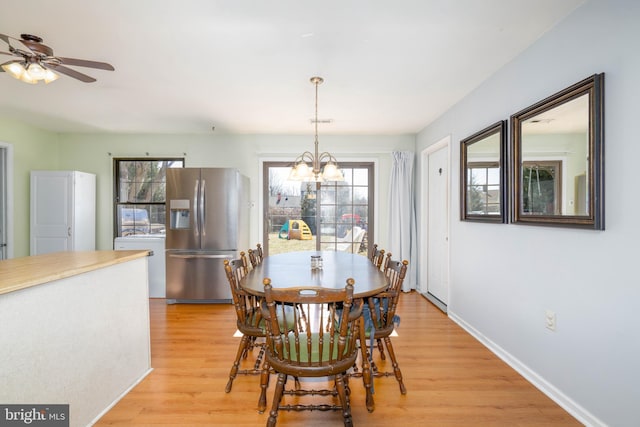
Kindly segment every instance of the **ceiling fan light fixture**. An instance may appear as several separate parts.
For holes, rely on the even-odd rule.
[[[47,68],[45,71],[45,75],[44,80],[46,84],[47,84],[56,80],[59,78],[59,75]]]
[[[47,84],[59,78],[59,76],[54,72],[47,67],[37,62],[33,62],[27,66],[27,68],[23,74],[23,76],[29,76],[30,80],[36,83],[41,80],[44,80],[46,84]]]
[[[26,68],[25,71],[17,78],[23,82],[31,84],[37,84],[38,82],[38,80],[33,78]]]
[[[45,77],[45,72],[46,74],[45,68],[40,65],[39,63],[35,62],[28,65],[26,71],[33,80],[43,80]]]
[[[1,66],[4,71],[14,78],[29,84],[37,84],[39,80],[44,80],[46,84],[54,81],[60,77],[51,70],[36,63],[29,64],[25,69],[25,65],[21,62],[12,62]]]
[[[2,69],[15,78],[29,84],[35,84],[42,79],[47,84],[58,79],[61,73],[86,83],[96,82],[96,79],[68,67],[68,65],[114,71],[114,67],[108,63],[82,59],[61,57],[54,56],[53,50],[48,46],[44,45],[41,37],[29,34],[21,34],[19,39],[2,34],[0,34],[0,40],[7,44],[9,52],[1,51],[0,54],[12,55],[21,58],[1,65]],[[21,43],[27,49],[12,46],[13,41]]]
[[[1,66],[3,70],[13,77],[13,78],[20,79],[24,72],[26,71],[23,65],[19,62],[9,62],[11,63],[4,64]]]

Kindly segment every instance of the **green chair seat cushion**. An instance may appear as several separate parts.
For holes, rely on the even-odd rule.
[[[260,309],[256,309],[247,314],[247,319],[246,323],[253,327],[257,327],[263,331],[266,331],[266,327],[265,320],[261,313]],[[286,305],[284,308],[284,315],[286,318],[287,330],[292,330],[294,323],[294,317],[293,313],[294,307]],[[285,323],[282,321],[283,315],[282,309],[278,308],[277,313],[279,324]]]

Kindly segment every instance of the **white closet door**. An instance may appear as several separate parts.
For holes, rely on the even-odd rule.
[[[426,217],[422,217],[423,225],[427,229],[426,240],[422,242],[426,248],[425,252],[427,271],[422,277],[426,277],[426,290],[424,284],[421,288],[422,292],[438,306],[444,310],[449,301],[449,197],[450,186],[449,159],[449,136],[425,150],[423,154],[423,166],[427,170],[423,172],[426,178],[423,197],[426,201]]]

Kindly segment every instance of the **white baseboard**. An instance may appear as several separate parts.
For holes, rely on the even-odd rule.
[[[448,316],[452,320],[479,341],[497,356],[520,374],[542,392],[550,398],[580,422],[586,426],[599,427],[606,427],[606,424],[600,420],[559,390],[557,388],[509,353],[467,323],[453,312],[449,311]]]

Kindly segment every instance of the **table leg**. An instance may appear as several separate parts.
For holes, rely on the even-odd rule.
[[[362,363],[362,374],[366,395],[366,407],[369,412],[373,412],[375,408],[372,385],[372,379],[370,366],[367,354],[365,327],[362,317],[361,317],[358,322],[359,323],[360,343]]]

